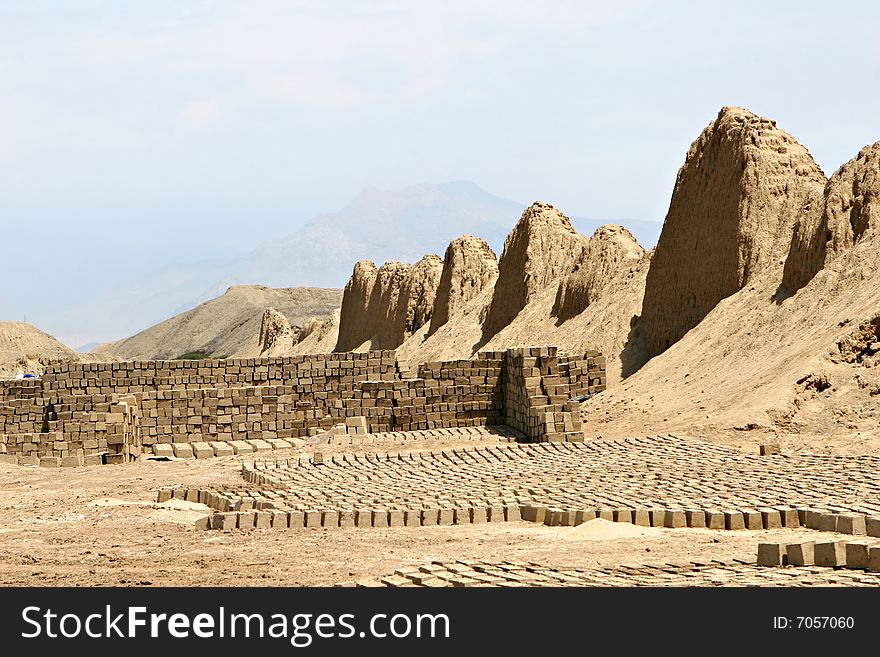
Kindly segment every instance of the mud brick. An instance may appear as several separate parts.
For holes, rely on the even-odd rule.
[[[37,455],[32,455],[20,454],[18,461],[19,465],[26,466],[40,466],[40,459]]]
[[[626,523],[633,523],[633,511],[630,509],[616,509],[613,514],[615,522]]]
[[[317,510],[305,510],[305,527],[321,527],[321,511]]]
[[[454,514],[453,519],[453,523],[457,525],[468,524],[471,522],[470,512],[470,508],[455,507],[453,510]]]
[[[265,529],[271,527],[272,513],[271,511],[255,511],[255,527],[258,529]]]
[[[400,527],[404,526],[405,519],[403,510],[391,509],[388,513],[388,527]]]
[[[670,528],[678,528],[687,527],[687,522],[686,513],[684,510],[672,509],[667,509],[665,515],[664,526]]]
[[[344,509],[339,511],[339,527],[351,527],[355,526],[355,511],[348,509]]]
[[[803,517],[800,520],[802,525],[808,528],[818,530],[822,524],[824,516],[831,514],[815,509],[805,509]],[[836,520],[834,523],[828,531],[834,531],[836,524]]]
[[[852,542],[847,542],[845,547],[846,561],[846,567],[852,569],[868,569],[869,561],[869,544],[858,542]]]
[[[438,522],[439,525],[450,525],[454,523],[455,517],[454,510],[451,508],[443,508],[439,509]]]
[[[548,508],[545,514],[544,520],[544,524],[548,526],[558,526],[561,521],[562,510],[554,508]]]
[[[868,570],[872,572],[880,572],[880,547],[875,547],[873,546],[869,548]]]
[[[614,511],[611,509],[598,509],[598,518],[612,522],[614,521]]]
[[[193,455],[198,459],[207,458],[213,458],[215,454],[213,449],[209,443],[205,442],[193,442],[191,445]]]
[[[840,533],[855,535],[867,535],[866,518],[864,515],[852,514],[838,514],[836,524],[836,531]]]
[[[158,490],[157,497],[157,502],[162,503],[172,499],[172,490],[169,488],[163,488]]]
[[[725,529],[730,530],[738,530],[745,529],[745,520],[741,511],[735,510],[737,511],[724,511],[725,523]]]
[[[355,513],[355,519],[357,527],[372,527],[372,510],[366,509],[358,509]]]
[[[234,512],[222,512],[213,514],[211,524],[213,529],[227,530],[236,528],[237,526],[238,514]]]
[[[576,517],[576,511],[572,510],[563,510],[560,519],[560,526],[574,526]]]
[[[505,518],[504,507],[500,506],[493,506],[488,508],[488,512],[487,517],[488,522],[504,522]]]
[[[777,455],[782,453],[778,444],[761,444],[759,447],[759,452],[761,456]]]
[[[270,512],[271,516],[271,527],[278,529],[285,529],[289,528],[289,514],[285,511],[274,510]]]
[[[210,443],[212,449],[215,457],[232,456],[235,452],[231,445],[225,442],[215,441]]]
[[[651,525],[653,527],[665,527],[666,510],[664,509],[650,509]]]
[[[436,509],[422,509],[420,513],[421,523],[422,526],[434,526],[438,524],[438,521],[440,510],[435,508]]]
[[[745,528],[749,530],[759,530],[763,529],[763,518],[761,513],[754,509],[741,509],[740,511],[742,515]]]
[[[817,520],[815,529],[826,532],[835,532],[837,529],[837,514],[825,512],[816,515]]]
[[[868,536],[875,537],[880,537],[880,518],[874,517],[866,517],[866,532]]]
[[[707,524],[706,519],[706,512],[701,509],[690,509],[685,511],[687,526],[693,528],[706,528]]]
[[[649,527],[651,526],[651,522],[650,511],[646,509],[636,509],[633,514],[633,523],[638,526]]]
[[[234,440],[229,442],[229,446],[232,448],[235,455],[253,453],[254,449],[252,445],[245,441],[238,440]]]
[[[518,505],[508,505],[504,507],[505,518],[507,522],[519,521],[522,520],[522,516],[521,507]]]
[[[290,528],[303,528],[305,525],[305,512],[298,510],[294,510],[289,512],[288,511],[289,522],[288,524]]]
[[[380,527],[384,528],[389,526],[389,511],[386,509],[373,509],[371,517],[372,519],[372,527]]]
[[[57,457],[40,457],[39,462],[39,467],[49,467],[56,468],[60,467],[61,458]]]
[[[812,566],[815,562],[815,541],[804,542],[789,544],[786,551],[789,564],[793,566]]]
[[[774,508],[779,512],[782,525],[785,528],[798,528],[800,525],[799,515],[797,509],[781,506]]]
[[[19,458],[17,454],[0,454],[0,463],[15,465],[19,464],[18,463],[18,458]]]
[[[172,445],[168,443],[158,443],[153,445],[153,452],[155,456],[170,458],[174,457],[174,450]]]
[[[187,491],[187,489],[180,488],[176,488],[172,490],[172,498],[177,499],[185,500]]]
[[[778,543],[759,543],[757,554],[757,565],[762,566],[779,566],[786,565],[787,561],[787,545]]]
[[[190,502],[199,503],[199,495],[200,491],[197,489],[186,489],[185,498],[184,496],[185,501]]]
[[[83,465],[83,457],[80,455],[72,455],[68,456],[62,456],[60,464],[63,467],[78,467]]]
[[[816,543],[814,553],[815,565],[829,567],[837,567],[846,565],[846,543],[843,541],[832,541],[830,542]]]
[[[237,526],[240,529],[250,529],[255,527],[256,521],[256,511],[241,511],[236,514],[238,515]]]
[[[194,458],[193,450],[191,444],[187,443],[173,443],[172,446],[175,458],[185,459]]]
[[[96,454],[88,455],[88,454],[83,456],[83,465],[88,466],[103,465],[103,459],[101,454]]]
[[[480,523],[485,523],[488,521],[488,517],[487,508],[483,506],[475,506],[470,508],[470,521],[475,524]]]
[[[766,529],[778,529],[783,527],[781,515],[779,511],[775,509],[765,508],[759,509],[761,514],[763,527]]]
[[[522,520],[543,524],[546,512],[546,508],[532,505],[527,505],[521,508]]]
[[[322,527],[329,528],[335,528],[339,527],[339,513],[334,510],[322,510],[321,523]]]
[[[416,527],[420,526],[421,518],[420,516],[421,514],[420,510],[414,509],[407,509],[403,511],[404,519],[404,526],[409,527]]]

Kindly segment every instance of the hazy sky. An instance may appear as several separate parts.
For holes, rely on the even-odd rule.
[[[865,144],[880,139],[880,51],[876,33],[880,11],[874,2],[483,2],[79,1],[0,1],[0,318],[19,319],[38,298],[63,306],[152,266],[244,252],[274,235],[284,235],[318,212],[338,210],[365,186],[392,187],[469,178],[492,193],[526,203],[540,198],[570,214],[585,217],[663,219],[676,172],[690,143],[723,104],[737,104],[774,119],[803,143],[828,174]]]

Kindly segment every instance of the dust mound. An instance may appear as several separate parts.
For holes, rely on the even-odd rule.
[[[492,300],[483,325],[483,339],[487,341],[508,325],[535,296],[562,276],[569,273],[586,248],[590,239],[574,231],[568,218],[551,205],[537,202],[526,209],[514,229],[507,237],[499,263],[499,271]]]
[[[0,321],[0,378],[10,378],[19,373],[40,373],[48,365],[67,362],[82,362],[81,355],[61,343],[50,335],[27,323],[11,321]]]
[[[432,317],[435,300],[444,262],[436,254],[429,254],[420,259],[407,273],[394,310],[392,331],[387,348],[396,348],[421,327],[429,323]]]
[[[498,265],[495,253],[483,239],[468,235],[464,235],[452,241],[446,249],[440,278],[427,336],[432,335],[488,286],[493,284],[498,275]]]
[[[329,317],[333,310],[339,307],[342,294],[341,290],[329,288],[274,288],[242,285],[230,287],[225,294],[149,328],[129,338],[101,347],[101,355],[125,359],[170,359],[192,352],[221,356],[255,357],[259,355],[262,347],[261,330],[266,309],[271,307],[286,318],[295,337],[302,323],[313,317]]]
[[[333,351],[351,351],[372,337],[372,327],[367,324],[368,308],[371,295],[378,273],[375,264],[368,260],[361,260],[355,263],[352,274],[344,289],[340,314],[338,341]]]
[[[788,251],[800,211],[822,194],[826,178],[808,152],[792,137],[776,127],[775,122],[739,108],[725,106],[691,146],[677,177],[670,205],[647,278],[641,321],[643,334],[649,354],[658,355],[699,323],[718,302],[741,289],[763,271],[779,266]]]
[[[272,307],[268,307],[265,311],[262,318],[259,338],[260,350],[260,356],[277,356],[286,352],[293,346],[295,339],[293,330],[288,319]]]
[[[857,156],[842,166],[828,181],[822,198],[804,209],[795,231],[785,266],[782,284],[788,291],[795,292],[807,284],[818,271],[824,267],[827,260],[863,241],[874,238],[880,225],[880,141],[862,149]]]
[[[621,274],[625,274],[630,267],[644,257],[644,250],[638,243],[631,233],[621,226],[611,225],[603,225],[596,230],[584,252],[575,264],[573,271],[564,277],[558,287],[552,313],[560,323],[572,318],[579,314],[600,298],[604,290],[613,285]]]

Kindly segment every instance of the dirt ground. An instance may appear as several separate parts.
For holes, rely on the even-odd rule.
[[[157,488],[169,486],[238,483],[242,456],[201,460],[149,461],[121,465],[55,469],[0,465],[0,544],[0,585],[95,586],[173,586],[331,585],[373,579],[393,573],[395,569],[439,559],[475,559],[533,561],[556,567],[588,567],[735,558],[754,560],[758,542],[771,540],[820,539],[820,533],[809,530],[739,531],[643,528],[597,521],[576,527],[548,527],[525,522],[433,527],[205,531],[195,529],[195,519],[206,514],[206,508],[190,504],[155,504]],[[430,444],[432,450],[461,443]],[[279,457],[292,456],[296,450],[274,453]]]

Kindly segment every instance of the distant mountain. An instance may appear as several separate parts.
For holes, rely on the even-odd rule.
[[[367,258],[379,264],[392,259],[413,263],[428,252],[442,255],[449,241],[465,233],[484,238],[500,257],[503,240],[519,218],[526,205],[488,193],[470,181],[458,181],[441,184],[422,184],[395,190],[366,189],[338,212],[319,215],[287,236],[260,242],[248,256],[226,261],[199,257],[184,266],[169,267],[136,281],[120,281],[120,286],[67,312],[57,322],[56,332],[63,337],[77,336],[74,342],[105,341],[130,335],[223,294],[230,286],[243,284],[276,287],[315,287],[340,288],[345,284],[357,260]],[[655,245],[662,225],[658,222],[585,219],[570,217],[577,231],[590,235],[602,223],[623,223],[646,248]]]

